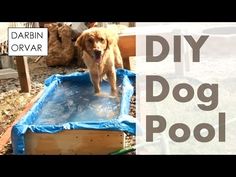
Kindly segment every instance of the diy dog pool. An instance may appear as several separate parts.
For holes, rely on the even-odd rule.
[[[109,96],[110,90],[110,85],[106,80],[101,83],[102,96],[95,96],[92,83],[91,83],[88,72],[82,73],[75,73],[68,75],[54,75],[48,78],[45,82],[45,89],[43,94],[40,98],[27,113],[12,129],[12,142],[14,154],[106,154],[124,147],[125,131],[135,135],[135,122],[133,117],[129,116],[130,100],[134,92],[135,74],[127,70],[119,69],[117,72],[117,86],[119,91],[119,95],[118,99]]]

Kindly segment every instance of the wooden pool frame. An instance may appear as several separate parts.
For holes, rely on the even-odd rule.
[[[51,134],[47,133],[33,133],[29,131],[25,134],[25,150],[26,154],[41,155],[49,155],[47,154],[56,155],[61,155],[59,154],[68,155],[102,155],[111,153],[120,149],[125,148],[125,144],[126,134],[121,131],[94,130],[65,130],[58,133]],[[135,35],[121,35],[119,41],[119,45],[125,68],[133,70],[131,59],[130,56],[135,56],[135,45],[136,40]]]
[[[114,151],[121,149],[125,147],[125,140],[126,134],[121,131],[93,130],[65,130],[58,133],[51,134],[47,133],[33,133],[29,131],[25,134],[25,153],[35,155],[50,154],[54,155],[65,154],[69,155],[80,154],[86,155],[95,154],[108,154]],[[135,44],[136,38],[134,34],[130,35],[121,35],[119,41],[119,45],[125,68],[127,69],[134,70],[130,61],[132,56],[135,56]],[[13,124],[14,125],[31,109],[35,102],[39,99],[43,92],[42,91],[28,104],[19,116],[15,120],[2,136],[0,139],[0,150],[4,149],[4,147],[10,139]]]

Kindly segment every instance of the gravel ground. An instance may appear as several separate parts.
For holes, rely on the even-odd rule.
[[[24,108],[26,104],[42,90],[43,90],[44,86],[43,84],[45,79],[54,74],[67,74],[80,71],[84,69],[78,68],[75,64],[65,67],[48,67],[46,66],[44,58],[40,59],[36,64],[34,58],[29,58],[28,61],[30,73],[31,81],[31,93],[20,93],[20,85],[18,79],[12,79],[0,80],[0,111],[1,109],[0,116],[0,138],[4,133],[5,131],[11,124]],[[130,115],[134,117],[136,116],[136,99],[134,95],[131,100],[130,111]],[[8,155],[12,154],[12,149],[11,142],[8,142],[2,152],[0,152],[0,155]],[[126,141],[126,148],[135,144],[135,137],[127,134]],[[134,153],[128,153],[133,155]]]

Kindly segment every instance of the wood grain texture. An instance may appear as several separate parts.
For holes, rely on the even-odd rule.
[[[125,144],[125,135],[123,132],[117,131],[93,130],[65,130],[58,133],[51,134],[47,133],[37,133],[27,132],[25,136],[25,140],[26,154],[41,155],[100,155],[104,154],[105,155],[117,150],[124,148]]]

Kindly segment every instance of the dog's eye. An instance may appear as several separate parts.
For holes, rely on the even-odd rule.
[[[103,42],[104,42],[104,38],[100,38],[100,41]]]
[[[89,37],[88,42],[92,44],[93,43],[93,39],[91,37],[90,39]]]

